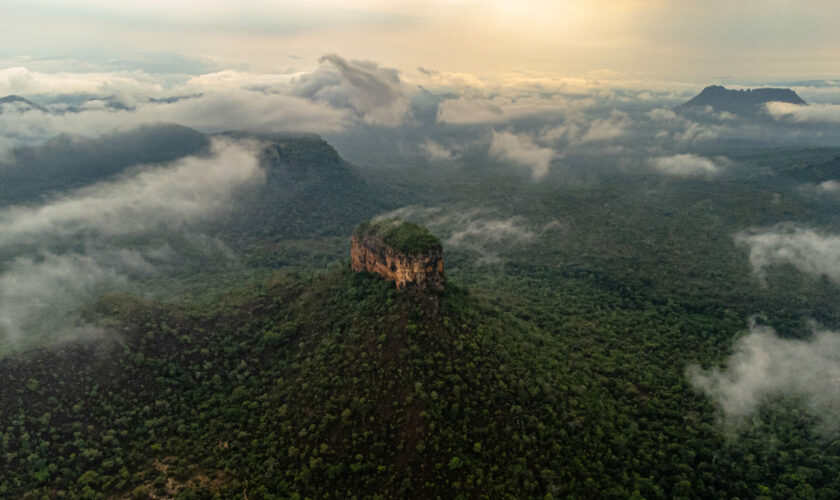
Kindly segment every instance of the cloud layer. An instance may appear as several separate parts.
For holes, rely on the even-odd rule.
[[[837,410],[840,406],[840,333],[818,328],[814,329],[812,338],[805,340],[789,340],[778,337],[771,327],[757,325],[751,320],[748,334],[738,339],[724,368],[716,367],[706,370],[696,365],[688,366],[687,376],[694,387],[709,396],[719,404],[726,418],[734,422],[754,414],[758,407],[769,398],[781,395],[794,395],[804,397],[807,405],[822,418],[832,431],[840,430]]]
[[[62,237],[83,233],[95,233],[106,236],[145,232],[162,228],[173,229],[212,215],[229,206],[236,189],[262,180],[263,172],[254,154],[257,145],[236,143],[223,139],[214,139],[209,158],[196,156],[186,157],[170,165],[149,167],[133,176],[110,182],[103,182],[61,197],[37,207],[13,207],[0,211],[0,246],[29,242],[45,238]]]
[[[840,237],[788,224],[782,224],[766,230],[756,230],[737,233],[734,237],[736,244],[745,247],[749,250],[749,259],[755,274],[761,279],[765,277],[767,268],[777,265],[788,264],[805,273],[815,276],[825,275],[834,282],[840,284]]]
[[[199,224],[230,209],[237,193],[263,181],[264,176],[257,157],[259,144],[218,138],[212,141],[209,155],[185,157],[169,164],[143,166],[115,181],[101,182],[34,206],[13,206],[0,211],[0,262],[0,348],[22,343],[48,342],[95,332],[95,327],[80,324],[72,313],[104,290],[131,286],[136,277],[155,275],[178,258],[174,248],[196,247],[201,252],[226,254],[216,241],[197,232]]]
[[[679,154],[669,156],[654,158],[648,161],[653,169],[665,175],[677,177],[700,177],[711,178],[722,172],[722,167],[711,160],[704,157],[691,154]]]
[[[501,261],[499,254],[523,245],[531,244],[547,231],[557,226],[557,221],[553,221],[541,226],[533,223],[520,216],[498,217],[493,210],[478,208],[463,210],[454,208],[406,206],[379,216],[376,218],[388,218],[397,217],[421,224],[443,239],[444,245],[451,248],[478,254],[477,264],[493,264]]]
[[[528,136],[523,134],[515,134],[508,132],[494,132],[489,152],[491,156],[529,168],[534,179],[540,179],[548,173],[551,161],[556,155],[552,149],[539,146]]]

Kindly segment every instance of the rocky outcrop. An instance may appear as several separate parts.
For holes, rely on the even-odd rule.
[[[445,283],[443,252],[441,245],[436,240],[424,243],[421,247],[403,248],[399,245],[389,244],[389,230],[399,224],[410,224],[410,223],[387,221],[389,227],[380,222],[376,226],[368,225],[354,233],[351,242],[351,268],[355,271],[366,271],[379,274],[387,280],[394,281],[398,289],[411,289],[425,291],[443,291]],[[411,224],[412,227],[400,228],[406,231],[422,231],[428,235],[427,230]]]

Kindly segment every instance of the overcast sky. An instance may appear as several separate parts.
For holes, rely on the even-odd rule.
[[[270,1],[266,0],[145,0],[139,3],[98,0],[1,0],[0,5],[0,68],[20,66],[42,71],[93,71],[138,70],[150,73],[203,73],[231,68],[255,72],[276,73],[302,71],[316,67],[319,56],[337,52],[349,59],[368,59],[409,74],[419,67],[448,72],[466,72],[486,77],[517,72],[570,77],[609,73],[635,78],[697,83],[716,82],[748,83],[837,77],[837,62],[840,55],[840,2],[825,0],[429,0],[353,0]]]

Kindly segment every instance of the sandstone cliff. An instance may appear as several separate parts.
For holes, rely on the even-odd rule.
[[[356,231],[351,240],[351,266],[354,271],[366,271],[379,274],[387,280],[394,281],[397,287],[417,290],[442,291],[445,284],[443,252],[440,242],[425,229],[414,224],[396,219],[391,219],[361,225]]]

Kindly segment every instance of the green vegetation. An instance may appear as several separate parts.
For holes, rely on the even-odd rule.
[[[360,174],[342,163],[322,140],[306,137],[276,143],[266,186],[239,207],[218,233],[243,264],[237,268],[218,255],[191,255],[168,235],[166,239],[186,261],[180,274],[150,278],[149,288],[161,290],[158,301],[125,294],[109,294],[84,311],[84,319],[104,327],[109,338],[17,353],[0,361],[0,498],[284,498],[837,498],[840,494],[840,439],[796,393],[769,398],[744,427],[723,427],[715,402],[691,388],[685,372],[687,365],[717,366],[728,358],[750,315],[760,314],[785,337],[807,338],[809,319],[840,329],[840,290],[834,282],[781,265],[768,270],[764,285],[752,275],[747,250],[735,246],[733,233],[786,221],[831,231],[840,228],[840,201],[809,197],[800,184],[833,178],[834,150],[728,154],[744,170],[714,182],[623,176],[566,184],[549,178],[539,184],[494,173],[399,171]],[[415,298],[374,275],[348,272],[345,262],[349,233],[359,221],[404,204],[436,208],[435,219],[460,216],[433,228],[444,239],[468,227],[464,245],[447,247],[448,286],[436,315],[421,314]],[[357,231],[394,232],[387,244],[411,253],[440,243],[426,230],[407,222],[363,223]],[[533,233],[531,238],[481,241],[481,216],[504,222],[517,215],[515,228]]]
[[[341,266],[311,280],[280,273],[272,281],[231,289],[224,300],[173,307],[126,296],[105,297],[86,314],[109,324],[119,336],[114,343],[72,344],[63,349],[31,351],[0,364],[0,495],[17,498],[100,497],[173,493],[178,498],[326,498],[634,497],[638,498],[833,497],[840,485],[840,440],[816,437],[813,417],[788,399],[767,402],[757,424],[728,441],[717,426],[714,406],[688,386],[682,370],[688,360],[714,361],[742,325],[740,317],[713,304],[699,307],[661,299],[591,272],[560,272],[517,266],[509,274],[515,296],[483,300],[451,285],[443,295],[438,317],[419,314],[413,296],[395,293],[392,283]]]
[[[403,221],[398,218],[392,218],[366,222],[359,225],[354,233],[360,236],[366,236],[379,238],[387,245],[402,253],[411,254],[419,254],[424,253],[432,249],[441,247],[440,241],[425,228],[411,222]]]

